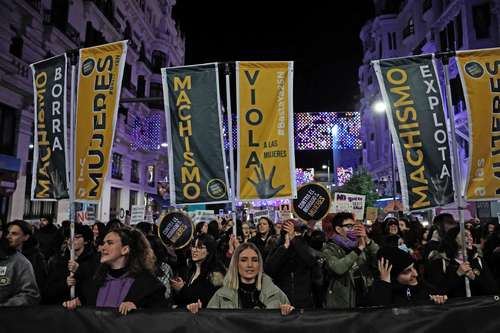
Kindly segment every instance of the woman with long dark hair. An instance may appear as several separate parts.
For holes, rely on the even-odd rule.
[[[440,244],[439,250],[432,251],[429,255],[429,261],[425,269],[427,281],[439,288],[451,297],[461,297],[465,296],[465,277],[469,278],[471,291],[472,295],[476,296],[485,295],[490,295],[498,293],[498,288],[494,279],[486,263],[476,248],[473,244],[472,236],[469,230],[465,230],[465,238],[466,250],[462,246],[462,239],[459,226],[447,231]]]
[[[275,235],[275,231],[273,223],[268,217],[262,217],[258,220],[257,229],[257,235],[249,240],[254,243],[258,248],[264,259],[265,260],[267,256],[268,252],[266,246],[268,241],[271,236]]]
[[[217,246],[216,242],[211,235],[203,234],[194,238],[191,244],[191,257],[188,263],[187,269],[178,276],[171,280],[171,285],[174,290],[174,303],[180,307],[184,307],[191,303],[200,301],[206,305],[210,299],[218,288],[222,285],[224,274],[222,266],[218,264],[216,257],[216,250]]]
[[[101,249],[100,264],[93,279],[82,282],[77,288],[79,297],[65,302],[63,306],[71,310],[82,305],[88,305],[100,307],[109,307],[118,308],[119,312],[124,315],[134,309],[166,306],[164,295],[165,287],[155,278],[155,263],[156,259],[149,243],[145,237],[140,231],[126,228],[119,228],[110,231],[105,235]]]

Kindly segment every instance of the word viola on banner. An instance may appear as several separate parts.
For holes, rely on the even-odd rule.
[[[238,123],[238,159],[237,196],[240,200],[291,198],[296,196],[294,146],[293,139],[293,62],[237,62],[236,67]]]
[[[433,57],[428,55],[414,57],[380,60],[374,62],[374,66],[385,103],[388,107],[387,115],[392,138],[394,143],[402,190],[403,205],[410,210],[419,210],[444,205],[454,201],[453,183],[451,172],[451,161],[447,131],[441,94]]]

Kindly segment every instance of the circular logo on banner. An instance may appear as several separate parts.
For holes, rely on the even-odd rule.
[[[172,212],[165,215],[162,219],[159,225],[158,231],[158,235],[161,241],[167,246],[172,246],[176,249],[181,249],[188,245],[192,238],[194,229],[193,224],[190,218],[186,214],[179,212]]]
[[[464,68],[467,73],[468,74],[474,78],[479,78],[484,74],[484,70],[481,64],[480,64],[476,62],[467,62],[469,63],[465,64]]]
[[[321,220],[329,211],[331,203],[331,197],[329,191],[324,186],[317,183],[307,183],[298,188],[297,194],[297,198],[293,200],[293,212],[303,220],[308,221],[312,220],[317,221]]]
[[[89,58],[85,60],[82,65],[81,72],[83,76],[88,76],[93,72],[95,65],[95,60],[91,58]]]
[[[219,199],[223,198],[226,194],[226,189],[225,185],[223,181],[219,179],[211,179],[207,184],[207,192],[211,198],[215,199]]]

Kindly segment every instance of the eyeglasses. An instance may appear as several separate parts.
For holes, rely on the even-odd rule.
[[[350,230],[354,228],[355,224],[343,224],[342,227],[343,227]]]
[[[201,250],[206,249],[206,246],[202,245],[194,245],[194,243],[191,247],[192,250],[197,249],[197,250]]]

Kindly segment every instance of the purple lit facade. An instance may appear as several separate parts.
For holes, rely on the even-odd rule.
[[[30,192],[32,150],[28,148],[33,139],[33,100],[32,79],[29,64],[73,49],[126,39],[130,40],[123,80],[122,98],[153,96],[158,97],[162,95],[160,67],[177,66],[184,64],[185,41],[171,16],[176,0],[18,0],[3,2],[0,38],[0,70],[1,74],[0,95],[0,220],[37,219],[41,216],[57,216],[59,220],[68,218],[68,201],[64,200],[54,203],[31,202],[29,198]],[[167,174],[166,149],[160,145],[166,142],[163,103],[131,103],[120,105],[114,145],[111,171],[105,182],[103,193],[96,218],[105,222],[114,216],[120,216],[134,204],[142,204],[148,193],[156,193],[156,182],[164,180]]]
[[[369,62],[378,59],[405,56],[444,51],[451,49],[461,50],[500,47],[500,0],[440,0],[406,1],[374,0],[377,16],[365,24],[360,33],[364,51],[363,63],[359,69],[359,81],[362,98],[360,102],[360,108],[362,128],[361,132],[363,145],[363,164],[377,181],[379,195],[392,196],[391,145],[386,115],[374,112],[372,108],[374,102],[382,99],[375,74]],[[451,63],[452,93],[455,107],[456,121],[456,137],[458,142],[462,174],[464,178],[467,170],[468,145],[467,116],[456,65]],[[496,216],[492,205],[491,215]]]

